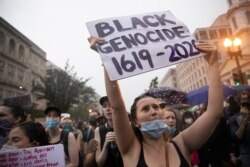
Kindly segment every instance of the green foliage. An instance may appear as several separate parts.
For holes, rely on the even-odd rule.
[[[88,106],[87,104],[83,102],[84,103],[81,103],[77,106],[76,107],[72,107],[69,111],[69,115],[70,114],[72,118],[84,120],[82,121],[88,121],[88,109],[87,111]]]
[[[72,106],[76,106],[81,103],[83,103],[85,107],[87,104],[92,103],[94,98],[95,92],[93,88],[89,86],[86,85],[89,80],[90,79],[87,79],[83,80],[82,78],[78,78],[76,72],[74,72],[74,67],[70,67],[69,63],[67,62],[65,66],[64,70],[60,69],[53,69],[47,70],[47,76],[45,81],[44,86],[37,84],[34,87],[33,91],[38,91],[43,93],[37,98],[42,99],[47,99],[48,101],[48,106],[52,105],[57,107],[61,109],[62,112],[68,112],[68,111]]]
[[[36,109],[37,107],[37,106],[34,102],[32,105],[33,106],[29,108],[25,108],[25,110],[26,114],[31,115],[31,119],[34,120],[35,118],[44,117],[44,112],[45,111]]]
[[[158,87],[158,77],[155,77],[155,78],[151,80],[150,84],[149,89]]]

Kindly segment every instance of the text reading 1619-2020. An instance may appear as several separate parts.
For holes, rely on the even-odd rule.
[[[190,41],[192,42],[186,41],[184,41],[180,43],[176,43],[172,45],[169,44],[165,46],[164,47],[165,51],[159,52],[155,55],[151,55],[148,49],[142,49],[137,52],[135,51],[131,52],[132,58],[134,59],[126,60],[125,57],[127,57],[123,54],[119,59],[116,57],[112,57],[111,59],[119,75],[123,75],[123,71],[128,72],[132,72],[138,68],[138,69],[143,70],[143,66],[142,61],[147,61],[150,68],[154,68],[154,64],[152,58],[152,56],[162,56],[166,54],[168,54],[167,56],[169,57],[168,61],[171,62],[176,62],[182,59],[184,59],[193,56],[199,55],[200,52],[196,49],[195,44],[195,40]],[[169,50],[171,51],[169,53],[168,49]]]

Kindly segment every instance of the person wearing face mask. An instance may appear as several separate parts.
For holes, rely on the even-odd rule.
[[[163,110],[163,118],[166,125],[165,131],[164,133],[166,137],[167,141],[171,141],[171,139],[177,135],[179,133],[177,129],[177,116],[174,110],[170,108],[166,107],[164,103],[161,103],[160,106]]]
[[[64,118],[60,121],[63,121],[61,123],[62,129],[69,132],[73,132],[73,122],[70,117],[65,117],[67,118]]]
[[[165,124],[161,117],[163,111],[160,109],[159,102],[156,97],[150,96],[145,94],[137,97],[131,107],[130,113],[131,115],[131,125],[127,113],[127,112],[118,81],[111,81],[105,69],[104,71],[105,85],[108,98],[113,110],[112,113],[112,120],[115,133],[115,138],[125,166],[138,167],[149,167],[147,166],[156,167],[162,166],[175,167],[187,167],[191,166],[190,157],[191,153],[200,147],[212,133],[218,122],[217,118],[221,116],[223,111],[223,95],[220,81],[218,60],[217,47],[213,44],[206,41],[200,41],[195,43],[196,48],[205,54],[204,58],[208,64],[209,68],[209,98],[207,113],[202,115],[194,124],[174,137],[169,144],[164,141],[163,132],[164,134]],[[97,46],[107,41],[103,39],[93,36],[88,39],[90,44],[90,48],[97,51]],[[135,83],[134,88],[139,87],[138,83]]]
[[[192,112],[186,111],[182,114],[182,130],[186,129],[188,127],[193,124],[193,123],[195,120],[194,116],[193,116]]]
[[[26,115],[22,107],[8,104],[4,104],[0,106],[0,149],[7,141],[7,137],[10,131],[14,125],[20,122],[24,122],[26,118]]]
[[[243,167],[249,167],[250,161],[250,93],[246,91],[242,91],[239,97],[240,108],[240,112],[236,114],[229,119],[229,123],[231,135],[234,142],[239,145],[239,157],[238,161],[241,165]]]
[[[47,133],[46,133],[44,128],[40,123],[32,122],[26,122],[22,123],[18,123],[14,128],[13,127],[9,133],[8,138],[7,144],[6,142],[5,146],[4,144],[0,152],[4,151],[8,151],[17,149],[33,147],[49,145],[49,141]]]
[[[79,160],[78,152],[77,143],[73,134],[74,133],[68,132],[63,130],[59,127],[61,118],[61,110],[56,107],[50,106],[45,109],[45,117],[46,119],[45,124],[47,127],[47,132],[49,136],[49,143],[52,144],[58,144],[60,143],[64,145],[65,159],[65,161],[66,167],[77,167],[79,163],[79,161],[83,161],[84,160]]]
[[[97,121],[99,117],[99,113],[98,112],[94,110],[95,111],[90,112],[89,115],[89,125],[84,136],[83,140],[86,146],[88,144],[90,140],[94,138],[94,132],[96,128],[98,125],[98,121]]]

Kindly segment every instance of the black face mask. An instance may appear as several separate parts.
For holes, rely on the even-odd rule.
[[[89,124],[92,126],[96,127],[97,125],[97,119],[95,118],[90,118],[89,120]]]

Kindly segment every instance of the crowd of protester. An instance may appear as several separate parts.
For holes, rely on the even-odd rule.
[[[223,108],[222,104],[223,100],[218,73],[215,73],[218,69],[213,57],[213,49],[207,59],[212,71],[210,77],[214,79],[210,90],[209,99],[213,102],[208,102],[193,112],[187,111],[181,112],[166,104],[163,100],[145,93],[136,98],[129,114],[125,108],[117,82],[110,81],[105,71],[105,79],[107,95],[100,98],[99,102],[102,108],[101,112],[93,111],[89,114],[89,121],[85,122],[68,117],[62,117],[60,109],[56,106],[49,106],[44,111],[45,122],[41,123],[37,122],[27,121],[25,112],[22,107],[13,105],[4,104],[0,106],[0,153],[12,150],[26,148],[58,144],[63,144],[64,148],[65,161],[66,167],[112,167],[135,166],[141,167],[148,166],[177,166],[208,167],[250,167],[250,93],[246,91],[242,91],[235,95],[228,97]],[[209,44],[203,43],[196,46],[205,52],[213,47]],[[95,39],[94,44],[99,41]]]
[[[65,159],[67,166],[83,166],[87,167],[108,166],[123,166],[123,161],[116,142],[116,137],[113,129],[112,116],[113,109],[112,109],[107,96],[100,97],[100,104],[102,107],[102,112],[92,111],[89,115],[89,121],[85,122],[68,117],[61,118],[61,111],[56,107],[48,107],[44,112],[45,118],[45,122],[42,124],[38,122],[26,121],[25,111],[21,107],[4,104],[0,106],[0,127],[1,131],[0,136],[0,142],[1,152],[17,149],[42,146],[60,143],[64,145]],[[218,124],[209,138],[202,145],[199,149],[190,155],[192,167],[245,167],[250,165],[250,99],[250,93],[246,91],[242,91],[237,94],[228,97],[224,103],[224,113],[221,117]],[[162,118],[165,124],[163,136],[166,136],[168,141],[190,126],[202,115],[206,112],[207,104],[201,105],[194,111],[179,111],[166,105],[163,100],[159,99],[158,105],[163,111]],[[67,138],[67,143],[64,142],[65,138]],[[104,116],[106,121],[102,121]],[[179,113],[181,117],[177,116]],[[194,138],[200,136],[193,136]]]

